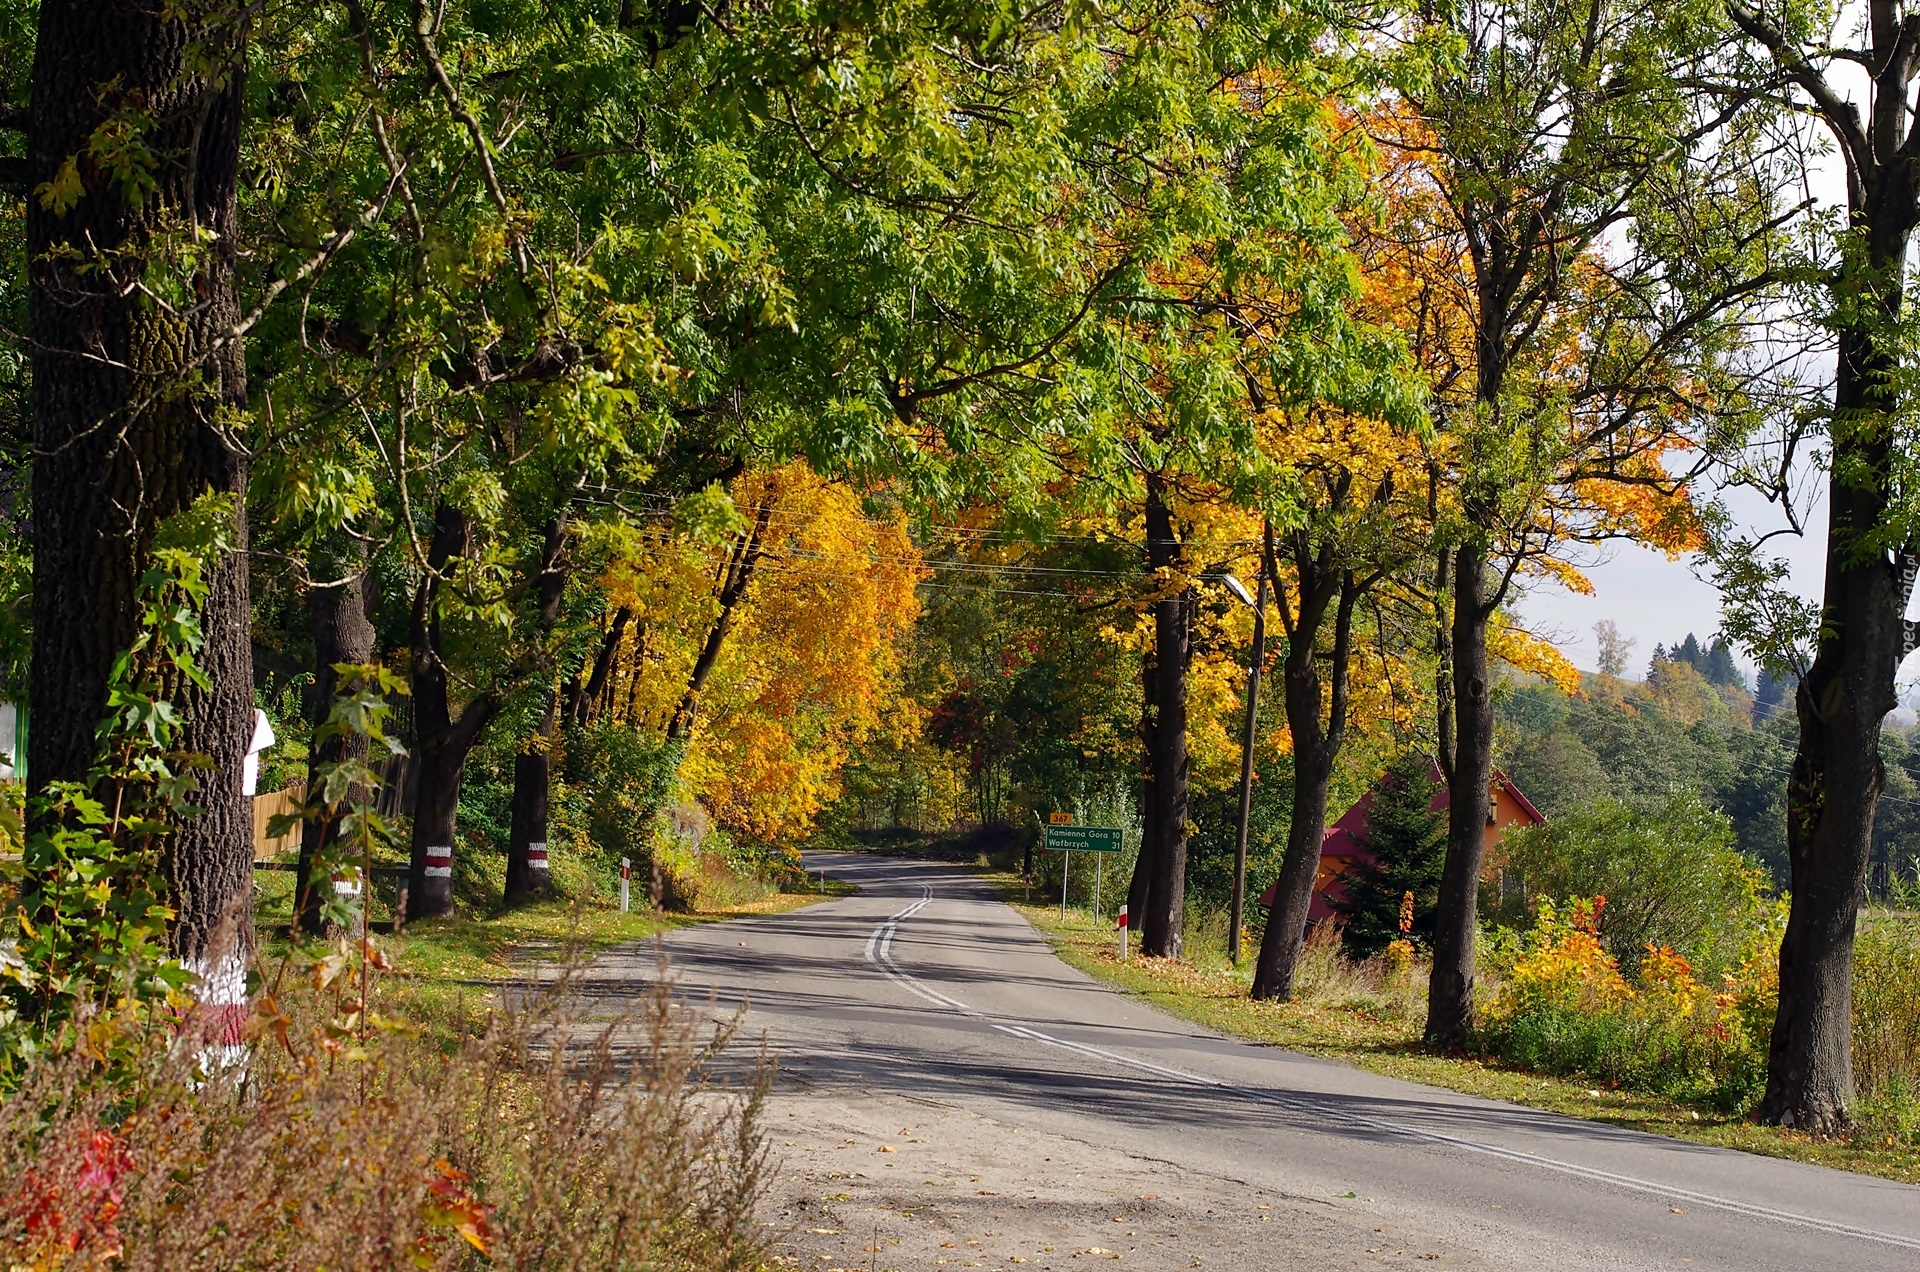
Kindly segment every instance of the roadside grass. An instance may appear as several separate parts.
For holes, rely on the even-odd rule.
[[[853,886],[831,878],[808,879],[751,899],[735,900],[690,913],[655,910],[640,896],[634,909],[622,912],[613,899],[593,892],[548,897],[510,910],[461,907],[452,915],[408,924],[397,938],[377,931],[388,915],[380,904],[375,905],[376,940],[396,966],[390,982],[406,1005],[406,1015],[449,1043],[482,1027],[499,988],[524,978],[534,966],[587,957],[616,946],[646,941],[681,928],[750,916],[780,913],[856,892]],[[277,872],[263,876],[257,896],[257,924],[269,966],[290,950],[285,933],[291,910],[292,875]]]
[[[1912,1183],[1920,1183],[1920,1151],[1901,1137],[1865,1131],[1847,1139],[1816,1138],[1639,1091],[1611,1088],[1588,1079],[1541,1074],[1472,1057],[1428,1051],[1420,1044],[1421,1013],[1405,1010],[1405,1002],[1424,996],[1424,986],[1396,987],[1362,983],[1311,986],[1305,1000],[1282,1004],[1254,1002],[1248,995],[1255,949],[1246,947],[1241,969],[1233,970],[1213,941],[1201,941],[1192,958],[1178,962],[1133,958],[1122,964],[1112,923],[1071,908],[1063,920],[1057,906],[1027,903],[1018,874],[994,873],[1008,903],[1048,939],[1064,962],[1176,1016],[1225,1034],[1348,1063],[1379,1074],[1610,1125]]]

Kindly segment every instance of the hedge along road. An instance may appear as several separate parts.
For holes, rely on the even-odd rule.
[[[781,915],[679,930],[667,947],[685,993],[748,1009],[741,1050],[767,1039],[787,1091],[888,1093],[984,1116],[1003,1126],[1172,1166],[1180,1177],[1221,1182],[1368,1232],[1394,1231],[1433,1238],[1451,1266],[1911,1269],[1920,1265],[1920,1188],[1654,1136],[1420,1086],[1214,1034],[1130,1000],[1060,962],[1039,935],[978,876],[950,867],[850,854],[812,854],[805,865],[859,886],[860,894]],[[595,977],[645,975],[638,952],[602,964]],[[1005,1152],[1025,1151],[1016,1133]]]

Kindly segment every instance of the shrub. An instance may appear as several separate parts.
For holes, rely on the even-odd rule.
[[[1510,832],[1501,842],[1509,882],[1517,876],[1523,886],[1491,912],[1495,922],[1522,928],[1530,918],[1531,901],[1606,896],[1606,920],[1601,938],[1614,959],[1631,965],[1649,945],[1679,951],[1697,971],[1711,978],[1737,967],[1753,932],[1766,923],[1769,910],[1762,871],[1735,850],[1731,823],[1692,791],[1673,791],[1658,808],[1646,812],[1609,799],[1598,800],[1548,824]]]
[[[1587,1074],[1608,1082],[1653,1090],[1676,1098],[1701,1100],[1727,1110],[1745,1109],[1758,1095],[1764,1080],[1765,1048],[1776,992],[1771,958],[1779,930],[1773,925],[1745,947],[1734,971],[1723,974],[1717,985],[1701,981],[1690,961],[1667,946],[1646,945],[1631,983],[1601,938],[1603,916],[1611,917],[1610,899],[1596,896],[1559,907],[1544,899],[1538,903],[1535,922],[1514,950],[1501,987],[1480,1023],[1480,1046],[1503,1060],[1540,1071]]]
[[[1906,917],[1880,912],[1864,914],[1856,939],[1853,992],[1853,1053],[1856,1089],[1869,1101],[1904,1090],[1910,1101],[1920,1080],[1920,925]]]

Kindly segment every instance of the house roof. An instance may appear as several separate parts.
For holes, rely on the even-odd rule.
[[[1374,795],[1379,785],[1378,779],[1347,811],[1323,832],[1321,857],[1349,858],[1368,855],[1364,842],[1364,836]],[[1511,797],[1522,813],[1521,819],[1528,824],[1544,824],[1546,819],[1507,776],[1496,767],[1493,774],[1493,786]],[[1450,807],[1450,793],[1438,764],[1430,759],[1430,775],[1438,787],[1429,806],[1431,812],[1443,811]],[[1258,905],[1271,907],[1277,889],[1277,879],[1258,899]]]

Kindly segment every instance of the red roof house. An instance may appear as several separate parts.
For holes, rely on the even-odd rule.
[[[1325,831],[1308,922],[1316,922],[1334,916],[1331,902],[1345,898],[1344,877],[1363,861],[1370,862],[1373,856],[1363,844],[1373,793],[1371,789]],[[1493,864],[1492,850],[1505,830],[1514,825],[1544,825],[1545,818],[1507,777],[1496,768],[1491,788],[1484,843],[1488,853],[1488,864]],[[1430,806],[1434,812],[1449,808],[1451,796],[1436,762],[1431,769],[1433,782],[1440,783]],[[1271,908],[1278,885],[1277,879],[1259,898],[1259,905]]]

